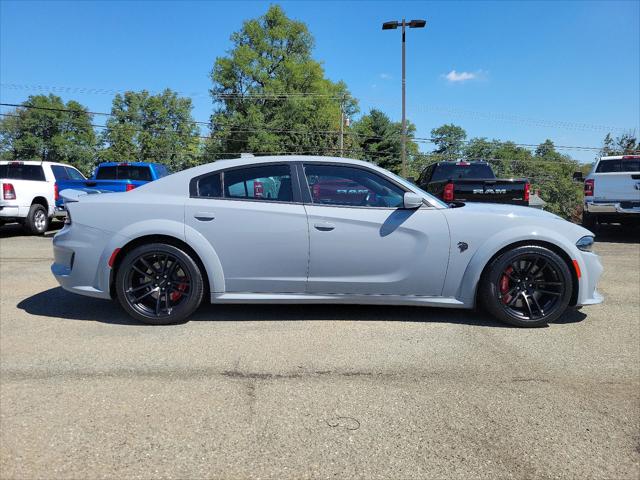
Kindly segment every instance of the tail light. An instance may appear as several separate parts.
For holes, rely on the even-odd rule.
[[[3,195],[3,199],[6,200],[15,200],[16,196],[14,188],[12,184],[10,183],[3,183],[2,187]]]
[[[584,195],[587,196],[593,196],[594,192],[595,183],[594,179],[586,179],[584,183]]]
[[[254,183],[253,187],[254,191],[254,198],[262,198],[264,193],[264,187],[262,182],[256,180]]]
[[[454,184],[452,183],[447,183],[444,188],[443,196],[443,200],[446,202],[450,202],[454,200]]]
[[[530,198],[530,184],[528,183],[525,184],[524,196],[524,200],[525,202],[529,202]]]
[[[58,201],[60,197],[59,196],[59,189],[57,183],[58,182],[54,183],[54,199],[56,202]]]
[[[125,186],[127,192],[132,190],[136,188],[137,187],[133,184],[129,183]]]

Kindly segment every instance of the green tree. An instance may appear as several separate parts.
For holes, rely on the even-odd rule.
[[[325,78],[322,65],[311,57],[314,41],[305,24],[288,18],[282,8],[276,5],[269,8],[265,15],[245,22],[240,30],[232,34],[231,39],[233,46],[226,56],[217,58],[210,75],[213,85],[211,92],[215,108],[211,121],[212,138],[207,147],[207,158],[232,157],[241,152],[292,152],[326,154],[337,154],[342,107],[348,117],[356,113],[357,107],[343,82],[333,82]],[[345,135],[345,151],[351,150],[354,141]]]
[[[94,164],[96,153],[96,136],[91,123],[92,117],[84,106],[72,99],[66,103],[59,97],[51,94],[31,96],[21,104],[24,108],[18,108],[0,120],[0,158],[7,160],[41,160],[67,163],[87,173]]]
[[[199,132],[191,113],[192,108],[191,99],[178,96],[176,92],[166,89],[160,94],[152,95],[145,90],[138,92],[126,92],[122,95],[118,93],[114,98],[110,117],[106,122],[107,127],[102,136],[105,147],[101,154],[101,160],[119,162],[142,161],[163,163],[175,171],[199,164]]]
[[[356,155],[366,160],[373,162],[384,168],[399,174],[401,170],[401,140],[402,126],[401,122],[392,122],[389,117],[380,110],[372,109],[368,114],[364,115],[352,125],[351,133],[355,138],[361,151]],[[418,154],[418,146],[411,138],[415,132],[415,126],[407,121],[407,153],[408,163]]]
[[[436,147],[434,153],[444,158],[451,160],[458,160],[462,155],[464,150],[464,146],[467,135],[466,131],[462,127],[452,124],[446,124],[431,130],[431,138]]]
[[[610,132],[605,136],[602,147],[597,157],[631,154],[636,154],[640,153],[640,143],[634,131],[629,131],[620,135],[614,139]]]

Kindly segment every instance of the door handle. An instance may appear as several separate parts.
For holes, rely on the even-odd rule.
[[[194,216],[197,220],[202,221],[209,221],[213,220],[216,216],[212,213],[210,212],[206,212],[202,211],[204,212],[198,212],[194,214]]]
[[[320,231],[330,231],[335,229],[335,225],[328,222],[319,222],[314,224],[314,228],[315,228]]]

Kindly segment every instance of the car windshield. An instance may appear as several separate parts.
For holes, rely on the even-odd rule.
[[[431,181],[439,181],[453,179],[475,179],[488,178],[493,179],[495,176],[491,168],[488,164],[480,163],[443,163],[436,167]]]

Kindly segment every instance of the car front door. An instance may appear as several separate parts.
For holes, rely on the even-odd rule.
[[[304,207],[298,198],[300,194],[296,183],[292,184],[291,167],[287,164],[265,164],[239,167],[200,176],[191,180],[190,197],[186,204],[185,223],[198,231],[209,241],[221,261],[225,282],[224,292],[245,293],[304,293],[307,277],[309,239],[307,219]]]
[[[307,285],[307,293],[441,296],[449,255],[449,230],[443,214],[437,209],[426,206],[412,210],[402,208],[404,188],[378,172],[353,165],[308,163],[303,165],[303,188],[308,187],[310,202],[305,205],[309,221],[310,243],[309,275]]]

